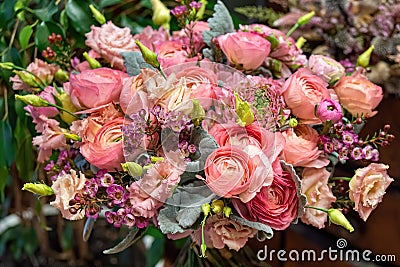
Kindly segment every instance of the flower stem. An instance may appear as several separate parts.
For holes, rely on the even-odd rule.
[[[335,181],[338,180],[351,181],[352,178],[348,177],[334,177],[329,180],[331,180]]]
[[[56,108],[63,111],[64,112],[65,112],[74,117],[78,119],[80,119],[80,117],[67,110],[60,106],[50,103],[48,103],[48,105]]]
[[[305,206],[305,208],[309,208],[321,211],[327,213],[328,213],[328,210],[326,209],[316,207],[312,206]]]

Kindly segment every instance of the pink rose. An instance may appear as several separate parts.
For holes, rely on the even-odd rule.
[[[381,101],[383,97],[383,92],[381,87],[369,81],[366,76],[362,72],[361,74],[361,69],[354,73],[350,76],[345,76],[341,78],[334,88],[336,93],[339,98],[340,102],[346,110],[347,110],[354,116],[359,116],[364,115],[368,117],[371,117],[377,114],[377,111],[373,111],[378,105]]]
[[[261,188],[262,186],[266,186],[271,184],[273,177],[271,164],[264,154],[261,149],[253,145],[249,145],[244,148],[243,147],[227,146],[220,147],[213,151],[208,157],[205,164],[205,169],[206,183],[213,192],[222,197],[231,198],[234,196],[238,196],[243,202],[247,202],[251,200]]]
[[[302,174],[302,193],[306,196],[307,200],[307,205],[325,209],[329,209],[331,207],[331,203],[336,201],[336,197],[332,193],[331,188],[328,184],[328,180],[331,174],[324,168],[304,168]],[[319,228],[319,229],[324,228],[324,225],[327,220],[327,213],[306,207],[305,212],[301,218],[302,222],[312,225]]]
[[[321,55],[311,55],[309,59],[308,66],[308,67],[312,72],[320,77],[326,82],[328,83],[333,82],[338,80],[345,75],[345,69],[340,63],[333,59],[329,57]]]
[[[316,110],[316,116],[323,122],[330,121],[333,123],[335,123],[342,120],[343,115],[341,106],[337,101],[330,99],[325,99],[319,103]]]
[[[123,59],[120,53],[123,52],[135,51],[139,51],[138,47],[137,47],[128,27],[122,28],[117,27],[110,21],[107,23],[102,25],[101,27],[91,26],[91,31],[85,34],[86,38],[85,44],[91,48],[97,53],[107,60],[113,68],[116,68],[121,70],[125,70],[125,67],[123,63]]]
[[[158,30],[153,29],[151,26],[147,26],[139,33],[141,34],[136,34],[133,38],[136,40],[138,40],[144,45],[150,49],[150,50],[155,51],[157,46],[164,42],[168,41],[169,39],[169,32],[162,27],[161,28],[160,26]]]
[[[283,160],[295,166],[320,168],[325,166],[329,164],[328,158],[323,155],[323,151],[318,149],[319,136],[317,131],[311,127],[307,125],[300,125],[293,129],[291,128],[282,133],[286,140],[286,144],[283,150],[282,155]]]
[[[233,199],[234,206],[241,216],[251,221],[258,221],[267,225],[276,230],[283,230],[289,227],[290,223],[296,219],[298,214],[298,196],[296,184],[289,172],[282,170],[279,174],[275,175],[271,185],[262,187],[260,191],[256,194],[254,198],[247,203],[243,203],[237,199]],[[275,168],[279,168],[281,166],[275,166]],[[280,164],[278,161],[276,164]]]
[[[285,82],[282,89],[284,98],[287,105],[291,110],[293,114],[306,123],[316,123],[321,121],[314,115],[315,105],[319,104],[323,100],[329,98],[329,92],[327,89],[327,83],[317,76],[311,73],[309,69],[301,68],[288,78]]]
[[[63,217],[69,220],[77,220],[85,218],[85,209],[78,210],[78,213],[72,215],[69,210],[70,206],[69,201],[74,198],[75,194],[79,193],[84,191],[84,187],[86,180],[84,173],[79,173],[79,178],[77,175],[75,170],[70,170],[70,174],[64,173],[58,176],[51,186],[57,199],[49,203],[54,207],[60,210]]]
[[[229,60],[229,61],[235,65],[242,65],[243,68],[247,70],[252,70],[256,69],[261,66],[264,61],[270,53],[270,48],[271,44],[265,39],[255,34],[247,32],[233,32],[218,37],[218,42],[222,50]]]
[[[71,74],[69,85],[64,86],[64,88],[71,98],[72,103],[77,107],[81,109],[90,108],[95,108],[113,102],[113,101],[118,103],[122,87],[122,79],[128,75],[120,71],[107,68],[99,68],[97,69],[86,70],[78,74]]]
[[[393,180],[387,173],[388,165],[377,163],[372,163],[366,167],[357,169],[349,184],[350,189],[349,194],[350,199],[354,202],[354,210],[358,212],[361,218],[366,221],[370,214],[377,206],[381,202],[386,190],[390,184]]]
[[[198,60],[198,57],[188,58],[188,51],[182,47],[182,46],[179,42],[173,41],[167,41],[162,43],[157,47],[156,52],[158,56],[158,60],[163,68],[167,68],[172,66],[175,65],[188,62],[194,62]]]
[[[99,128],[94,137],[93,142],[86,142],[80,147],[80,151],[87,161],[100,169],[106,169],[109,171],[121,170],[121,166],[120,164],[124,162],[124,158],[122,144],[122,132],[121,127],[124,122],[124,118],[120,117],[110,121]]]

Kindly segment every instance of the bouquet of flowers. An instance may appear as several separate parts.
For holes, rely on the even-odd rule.
[[[361,137],[357,134],[368,118],[377,115],[375,109],[382,99],[382,88],[366,79],[364,67],[368,65],[369,53],[358,57],[358,67],[350,73],[334,59],[320,55],[306,56],[291,35],[261,24],[242,25],[236,30],[228,11],[220,0],[215,6],[215,13],[206,22],[201,20],[206,2],[183,1],[170,11],[159,1],[153,1],[154,20],[161,28],[146,27],[140,34],[132,36],[128,28],[121,28],[108,21],[93,7],[93,14],[101,26],[92,26],[86,37],[87,52],[82,58],[74,57],[69,62],[60,59],[69,43],[59,35],[53,34],[48,37],[51,45],[25,69],[3,62],[0,67],[14,70],[13,89],[19,91],[15,98],[27,104],[25,109],[32,118],[38,135],[32,140],[38,151],[38,161],[45,163],[45,169],[51,177],[50,183],[26,183],[23,188],[41,196],[52,196],[50,204],[59,210],[66,220],[87,220],[83,236],[87,239],[96,219],[101,215],[116,228],[126,227],[131,230],[122,242],[104,253],[119,253],[142,236],[148,226],[153,225],[169,238],[176,239],[190,236],[199,249],[199,256],[206,257],[209,248],[240,250],[253,237],[263,240],[299,221],[323,229],[327,221],[342,226],[351,232],[355,230],[344,215],[352,208],[366,221],[381,200],[392,180],[387,173],[389,166],[379,162],[378,146],[387,146],[393,138],[388,124],[371,136]],[[353,177],[334,177],[335,166],[349,161],[361,161],[365,167],[356,169]],[[171,32],[167,29],[172,13],[182,30]],[[310,13],[299,18],[291,32],[308,22],[314,14]]]

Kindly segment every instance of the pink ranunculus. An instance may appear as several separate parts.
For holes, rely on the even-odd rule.
[[[227,146],[220,147],[213,151],[208,157],[205,164],[205,168],[206,184],[213,192],[222,197],[229,198],[238,196],[245,203],[251,200],[262,187],[270,185],[273,178],[273,171],[271,163],[259,147],[253,145],[249,145],[245,147],[239,147],[227,145]]]
[[[160,64],[163,68],[167,68],[172,66],[175,65],[188,62],[194,62],[198,60],[198,57],[188,58],[188,53],[187,49],[184,49],[180,43],[175,41],[168,41],[161,43],[156,49],[157,57]]]
[[[325,99],[319,103],[317,108],[316,111],[316,115],[322,122],[326,122],[328,120],[334,123],[341,121],[343,116],[342,109],[341,105],[336,101],[332,99]]]
[[[282,88],[285,101],[288,107],[291,109],[292,113],[305,123],[316,123],[321,121],[315,116],[314,111],[315,105],[319,104],[323,100],[329,98],[329,92],[327,88],[327,83],[317,76],[312,74],[310,70],[303,68],[301,68],[286,80]]]
[[[58,209],[61,213],[63,217],[69,220],[77,220],[85,218],[85,209],[78,210],[78,213],[72,215],[69,210],[70,206],[69,201],[74,198],[75,194],[79,193],[84,191],[84,187],[86,180],[84,173],[79,173],[79,178],[75,170],[70,170],[70,174],[64,173],[58,176],[51,186],[54,192],[56,199],[49,204]]]
[[[340,102],[346,110],[347,110],[354,116],[359,116],[364,115],[368,117],[371,117],[377,114],[377,111],[373,111],[379,104],[383,98],[383,92],[381,87],[369,81],[365,75],[361,72],[361,68],[354,73],[350,76],[345,76],[341,78],[334,88],[336,93],[339,98]]]
[[[27,68],[27,70],[31,72],[37,76],[43,82],[47,85],[51,84],[54,78],[55,73],[58,71],[59,68],[60,67],[54,64],[49,64],[37,58],[35,58],[34,62],[30,63]],[[10,81],[14,84],[12,85],[14,90],[24,90],[30,92],[34,91],[33,90],[30,86],[26,84],[20,79],[18,75],[14,75],[16,76],[10,77]]]
[[[110,21],[100,27],[91,26],[91,31],[85,34],[86,38],[85,44],[91,48],[97,53],[107,60],[113,68],[116,68],[121,70],[125,70],[125,67],[123,63],[123,59],[120,53],[125,52],[139,51],[138,47],[137,47],[128,27],[122,28],[117,27]]]
[[[187,24],[186,28],[179,31],[174,31],[172,34],[171,40],[180,42],[182,45],[186,45],[188,47],[191,45],[193,45],[194,51],[196,53],[200,52],[201,50],[205,45],[203,38],[202,32],[210,30],[208,23],[203,21],[197,21],[195,22],[191,22],[188,26]],[[192,32],[192,44],[190,42],[190,38],[189,38],[187,33],[190,29]]]
[[[94,137],[93,142],[87,142],[83,144],[80,148],[80,152],[85,158],[88,162],[101,169],[106,169],[109,171],[121,170],[121,164],[125,161],[124,159],[122,143],[122,133],[121,126],[123,126],[124,118],[118,117],[108,122],[98,129]]]
[[[308,67],[313,73],[317,75],[321,78],[326,82],[328,83],[333,82],[338,80],[345,75],[345,69],[340,63],[333,59],[329,57],[321,55],[311,55],[308,62]]]
[[[354,210],[358,212],[361,218],[366,221],[370,214],[377,206],[381,202],[386,190],[390,184],[394,180],[386,173],[389,166],[384,164],[378,163],[372,163],[366,167],[357,169],[349,184],[350,189],[349,194],[350,199],[354,202]]]
[[[117,70],[102,67],[97,69],[86,70],[78,74],[71,74],[69,84],[65,85],[64,88],[71,98],[72,103],[78,108],[82,109],[89,108],[94,108],[114,102],[118,102],[122,88],[122,82],[123,78],[127,77],[127,74]]]
[[[325,166],[329,164],[329,159],[323,155],[323,151],[318,149],[319,136],[317,131],[311,127],[307,125],[298,125],[295,129],[291,128],[282,133],[286,140],[286,144],[283,150],[282,155],[283,160],[295,166],[320,168]]]
[[[252,70],[256,69],[261,66],[264,61],[270,53],[270,48],[271,44],[267,40],[256,34],[248,32],[235,32],[229,33],[219,36],[217,40],[222,50],[229,60],[229,61],[235,65],[241,65],[244,69],[248,70]]]
[[[307,205],[325,209],[329,209],[331,207],[331,203],[336,201],[336,197],[332,193],[331,188],[328,184],[328,180],[331,174],[324,168],[304,168],[302,175],[302,193],[306,196],[307,200]],[[324,227],[328,217],[326,212],[324,212],[309,208],[306,208],[305,212],[301,218],[302,222],[312,225],[320,229]]]
[[[158,30],[154,29],[150,26],[146,26],[141,32],[140,34],[136,34],[133,38],[140,41],[140,42],[151,50],[156,52],[156,47],[162,43],[168,41],[169,39],[169,32],[162,27],[158,27],[160,28]]]

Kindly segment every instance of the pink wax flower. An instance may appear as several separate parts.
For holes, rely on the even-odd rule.
[[[345,75],[345,69],[340,63],[333,59],[329,57],[321,55],[311,55],[308,62],[308,67],[312,72],[320,77],[326,82],[328,83],[333,82],[338,80]]]
[[[316,110],[316,116],[323,122],[330,121],[334,123],[341,121],[342,117],[343,117],[342,108],[340,104],[336,101],[331,99],[325,99],[319,103]]]

